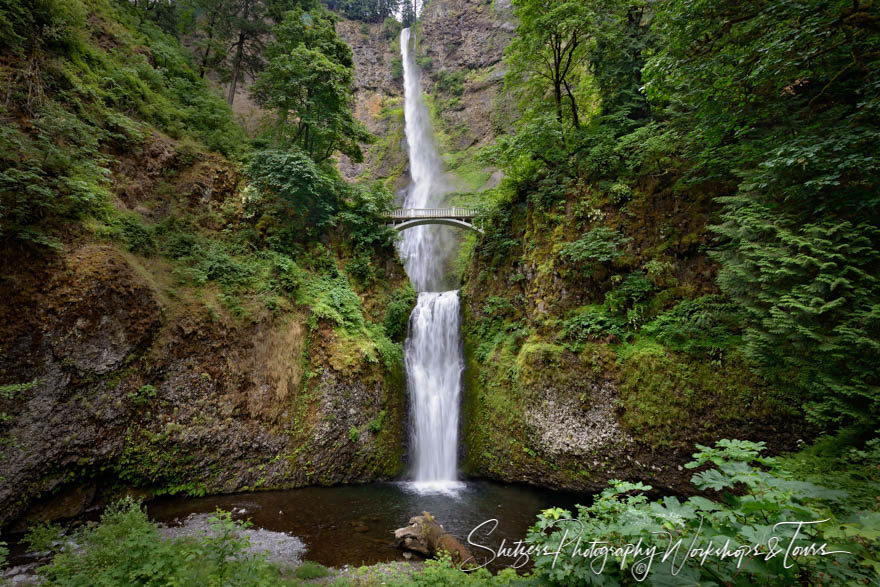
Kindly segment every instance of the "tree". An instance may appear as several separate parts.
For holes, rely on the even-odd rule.
[[[506,54],[510,68],[510,80],[535,84],[539,94],[543,94],[548,85],[552,92],[557,120],[562,124],[567,114],[575,128],[580,127],[579,109],[575,95],[573,79],[588,56],[588,46],[595,17],[591,4],[580,0],[514,0],[515,13],[519,21],[516,37],[508,47]],[[564,103],[567,99],[567,113]]]
[[[280,150],[266,150],[255,153],[249,165],[249,174],[253,186],[261,192],[272,196],[270,214],[284,219],[282,233],[287,240],[297,241],[304,235],[320,234],[333,224],[338,205],[337,186],[329,174],[297,147]]]
[[[232,32],[233,41],[228,51],[231,55],[229,66],[230,83],[227,98],[229,104],[233,103],[236,90],[245,73],[254,78],[260,73],[265,65],[264,53],[266,49],[266,41],[272,32],[274,25],[280,22],[288,10],[295,8],[303,10],[311,10],[319,7],[317,0],[227,0],[232,9],[227,11],[229,16],[227,25]]]
[[[194,43],[194,52],[198,63],[200,76],[204,77],[207,72],[216,69],[225,59],[227,55],[229,42],[232,36],[232,13],[234,9],[234,3],[230,0],[192,0],[190,7],[196,20],[195,25],[196,37]]]
[[[400,8],[401,4],[406,4],[410,0],[324,0],[325,5],[331,10],[350,19],[376,23],[381,22],[387,18],[395,16]]]
[[[409,27],[416,23],[417,16],[415,0],[402,0],[401,7],[401,20],[403,27]]]
[[[354,118],[352,111],[353,60],[351,50],[336,34],[333,21],[328,14],[317,11],[309,13],[299,8],[288,12],[283,21],[276,29],[276,39],[267,49],[268,65],[253,86],[254,97],[260,105],[275,110],[274,139],[277,147],[297,146],[317,162],[324,162],[338,150],[356,161],[363,161],[359,143],[368,141],[371,137],[364,126]]]
[[[589,51],[590,68],[599,91],[603,114],[636,123],[645,121],[650,115],[649,105],[643,88],[642,72],[646,54],[653,50],[655,40],[650,27],[650,11],[648,0],[627,0],[623,2],[606,3],[601,10],[601,22],[594,32],[595,44]]]
[[[686,138],[690,156],[697,164],[690,180],[726,184],[728,196],[717,199],[722,207],[722,223],[715,229],[725,242],[716,255],[722,264],[718,284],[744,309],[748,320],[744,335],[746,354],[772,382],[803,397],[812,420],[824,425],[877,422],[880,417],[880,234],[880,87],[876,78],[880,67],[880,5],[860,0],[777,0],[742,0],[720,3],[709,0],[675,0],[658,5],[654,21],[662,50],[648,62],[645,72],[649,96]]]

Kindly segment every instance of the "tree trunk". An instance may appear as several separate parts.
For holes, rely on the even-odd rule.
[[[234,101],[235,93],[240,73],[243,56],[244,46],[246,35],[244,28],[240,28],[237,44],[236,54],[233,60],[232,69],[232,75],[229,92],[227,100],[228,104],[232,105]],[[249,15],[250,1],[246,1],[243,8],[242,22],[246,23]]]
[[[211,42],[213,38],[216,16],[216,11],[211,13],[211,18],[209,24],[208,35],[207,40],[208,40],[202,60],[200,68],[200,77],[204,78],[211,49]]]
[[[421,516],[412,517],[409,521],[409,526],[395,530],[395,544],[400,548],[420,553],[426,556],[434,556],[443,551],[448,552],[456,564],[476,561],[466,547],[450,534],[427,512],[423,512]]]
[[[570,101],[572,112],[573,120],[573,124],[576,129],[580,128],[579,116],[576,102],[575,98],[567,81],[565,83],[566,91]]]

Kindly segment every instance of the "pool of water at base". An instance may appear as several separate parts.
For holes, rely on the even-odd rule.
[[[412,516],[428,511],[451,533],[464,542],[472,530],[488,520],[498,519],[498,526],[489,534],[490,524],[473,534],[473,542],[497,551],[503,540],[510,543],[524,538],[541,510],[551,507],[562,507],[573,511],[576,503],[590,504],[593,498],[588,494],[577,494],[524,486],[481,481],[470,481],[453,490],[429,492],[406,483],[392,483],[322,487],[193,498],[164,498],[148,503],[149,516],[160,523],[173,524],[193,514],[214,512],[217,508],[234,512],[234,519],[249,519],[256,528],[288,533],[298,537],[308,546],[303,558],[333,567],[366,565],[404,559],[403,553],[393,546],[393,531],[406,525]],[[486,550],[472,546],[471,551],[483,561],[492,555]],[[488,567],[495,570],[511,565],[513,560],[499,559]]]

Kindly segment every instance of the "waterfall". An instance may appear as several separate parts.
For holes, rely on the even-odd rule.
[[[404,201],[404,208],[427,208],[439,205],[446,187],[441,161],[435,146],[429,113],[422,97],[420,71],[410,46],[410,28],[401,31],[401,49],[404,73],[404,117],[410,167],[411,182]],[[443,289],[443,263],[446,253],[442,229],[437,226],[418,226],[405,231],[400,249],[408,275],[417,291],[439,291]]]
[[[420,490],[441,491],[456,487],[458,436],[459,401],[463,363],[460,336],[460,312],[458,291],[437,292],[443,289],[445,259],[449,248],[443,227],[429,225],[411,228],[403,232],[400,250],[408,275],[419,294],[417,304],[409,320],[408,336],[405,345],[405,362],[411,407],[413,467],[414,486]],[[411,181],[404,202],[405,208],[425,208],[439,205],[446,189],[441,161],[435,146],[429,114],[422,97],[420,72],[410,45],[410,28],[401,32],[401,49],[404,72],[405,106],[405,129],[409,153]]]
[[[414,479],[419,482],[455,481],[457,470],[457,448],[460,383],[463,364],[461,353],[458,291],[449,291],[440,293],[421,293],[409,323],[409,334],[405,347],[405,363],[411,398],[413,427]]]

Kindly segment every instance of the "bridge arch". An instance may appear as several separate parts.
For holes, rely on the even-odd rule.
[[[408,220],[398,224],[394,224],[393,227],[400,232],[416,226],[433,224],[436,225],[444,225],[457,227],[471,230],[483,235],[483,230],[468,222],[462,220],[447,218],[422,218],[416,219]]]
[[[478,212],[473,208],[448,208],[426,209],[400,208],[395,210],[388,215],[389,224],[399,231],[403,231],[416,226],[434,224],[452,226],[471,230],[480,234],[484,234],[483,229],[472,222]]]

